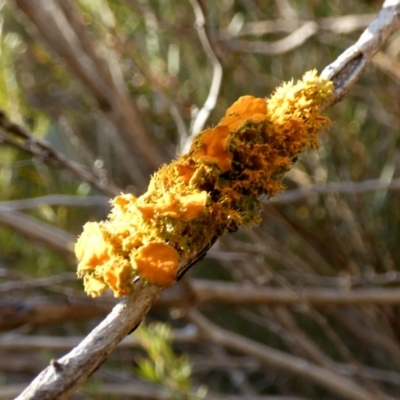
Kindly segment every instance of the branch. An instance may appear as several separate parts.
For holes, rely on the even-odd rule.
[[[38,326],[59,323],[66,320],[86,320],[94,317],[103,316],[109,312],[115,304],[115,301],[104,299],[100,301],[85,298],[83,295],[79,297],[77,296],[58,296],[57,298],[51,297],[30,297],[27,301],[14,299],[9,300],[5,299],[0,302],[0,331],[9,331],[24,326]]]
[[[213,67],[213,75],[209,93],[205,103],[202,108],[198,113],[191,128],[191,135],[186,142],[183,150],[187,151],[195,134],[204,129],[204,126],[208,119],[210,114],[216,106],[220,91],[223,75],[223,66],[216,49],[214,41],[212,37],[207,19],[204,1],[202,0],[190,0],[194,9],[196,20],[195,24],[197,28],[199,37],[204,50]]]
[[[88,335],[84,341],[69,353],[45,369],[17,399],[60,400],[67,399],[74,391],[82,383],[102,364],[115,347],[130,331],[136,327],[160,294],[163,289],[150,285],[145,285],[139,280],[132,295],[118,303],[106,319]],[[398,11],[400,6],[392,1],[391,6],[387,0],[383,9],[360,39],[357,51],[353,50],[347,51],[324,71],[324,76],[333,80],[335,84],[335,96],[326,107],[338,101],[349,89],[360,75],[363,69],[387,38],[399,25]],[[298,359],[219,329],[213,339],[218,341],[222,345],[230,344],[237,349],[237,340],[240,339],[241,348],[266,362],[288,369],[295,373],[313,380],[335,392],[353,400],[372,400],[371,395],[358,385],[330,372]],[[202,239],[197,243],[191,254],[179,264],[179,276],[204,256],[211,244]]]
[[[49,286],[76,280],[76,273],[62,273],[62,274],[50,276],[51,277],[33,279],[30,277],[24,280],[22,277],[17,281],[11,281],[0,283],[0,293],[14,292],[12,293],[15,294],[15,291],[21,290],[25,291],[30,289],[41,288],[45,288]]]
[[[235,40],[228,43],[230,50],[236,51],[274,55],[283,54],[292,50],[300,46],[317,33],[319,28],[316,22],[312,21],[309,21],[302,24],[298,29],[282,39],[272,42],[248,41],[243,40],[239,41]]]
[[[6,226],[27,237],[32,240],[42,242],[47,246],[67,256],[74,257],[74,244],[76,240],[75,236],[62,229],[56,227],[26,214],[16,211],[38,207],[42,205],[67,205],[93,207],[94,205],[103,206],[106,210],[108,207],[108,198],[103,196],[97,196],[85,197],[62,195],[48,195],[29,199],[0,202],[0,224]]]
[[[357,14],[353,15],[347,15],[343,16],[322,18],[315,21],[308,21],[288,19],[284,19],[260,21],[245,23],[238,32],[221,32],[223,40],[227,36],[233,36],[237,37],[253,35],[254,36],[259,36],[271,33],[276,33],[283,32],[290,33],[299,28],[306,22],[316,22],[320,30],[328,31],[337,34],[344,34],[354,32],[352,31],[363,29],[370,24],[375,17],[375,14],[368,14],[360,15]]]
[[[81,196],[56,194],[54,195],[47,195],[19,200],[5,201],[0,201],[0,212],[23,210],[40,207],[44,205],[57,206],[62,206],[89,207],[98,206],[108,210],[109,206],[109,198],[105,196],[89,196],[85,197]]]
[[[37,138],[25,128],[9,120],[2,110],[0,110],[0,128],[7,133],[7,134],[0,133],[0,143],[4,143],[34,156],[46,163],[67,170],[77,176],[81,179],[91,184],[107,195],[114,196],[122,191],[107,180],[105,176],[100,177],[96,175],[95,171],[85,167],[73,161],[52,147],[50,143],[44,140]],[[16,139],[8,134],[15,136]]]
[[[315,194],[326,195],[332,193],[342,193],[353,194],[362,193],[370,191],[383,190],[391,190],[395,191],[400,189],[400,178],[396,178],[389,181],[390,182],[380,179],[376,179],[353,182],[331,182],[324,184],[313,185],[309,187],[305,187],[286,191],[279,194],[276,197],[266,201],[274,203],[287,203],[303,199]]]
[[[191,283],[190,292],[185,285],[176,285],[161,294],[154,306],[158,308],[185,307],[197,305],[221,303],[233,306],[295,306],[303,304],[314,307],[385,305],[400,305],[400,288],[379,288],[348,290],[309,288],[301,290],[278,289],[233,283],[193,279]],[[50,296],[8,301],[4,294],[11,291],[26,290],[41,287],[46,284],[55,284],[61,280],[62,276],[56,279],[47,278],[23,282],[11,282],[0,285],[0,291],[4,298],[0,303],[0,331],[6,331],[26,325],[30,326],[47,325],[67,320],[78,320],[107,315],[117,301],[113,298],[89,299],[83,296],[72,295],[67,292],[68,296],[55,298]]]
[[[308,362],[301,358],[296,357],[256,342],[225,330],[213,324],[197,312],[191,311],[188,316],[190,320],[198,326],[205,339],[209,340],[216,344],[244,354],[250,355],[270,366],[281,369],[314,382],[324,387],[332,392],[351,400],[374,400],[374,397],[363,388],[357,384],[327,369]]]
[[[100,58],[96,52],[96,45],[87,33],[81,20],[75,3],[68,0],[38,0],[33,3],[29,0],[14,0],[17,5],[32,24],[50,49],[59,56],[70,71],[83,83],[95,100],[99,108],[118,130],[117,142],[122,138],[125,145],[118,146],[122,162],[133,179],[140,186],[145,186],[147,180],[134,160],[131,153],[133,149],[142,157],[151,171],[156,169],[165,161],[165,157],[149,136],[144,126],[139,110],[130,97],[128,89],[122,79],[119,66],[108,59]],[[111,49],[106,52],[110,55]]]
[[[161,295],[159,301],[159,305],[165,307],[193,304],[222,303],[234,306],[255,305],[287,305],[310,304],[314,306],[331,306],[348,305],[355,306],[371,304],[388,305],[400,305],[400,288],[370,289],[342,290],[338,289],[330,289],[308,288],[302,290],[276,289],[268,287],[259,287],[251,285],[195,279],[191,281],[191,293],[179,286],[170,289]]]
[[[17,399],[58,400],[68,399],[80,384],[84,382],[107,358],[114,348],[130,331],[136,327],[147,313],[162,289],[152,286],[145,285],[139,282],[133,295],[117,304],[112,311],[81,343],[65,356],[57,360],[53,360],[50,365],[39,375]]]
[[[59,228],[41,221],[28,215],[15,211],[4,211],[0,210],[0,224],[6,226],[31,239],[37,241],[37,240],[43,242],[48,246],[61,253],[68,256],[72,256],[73,252],[74,244],[76,240],[75,236]]]
[[[44,350],[59,351],[67,351],[79,345],[80,342],[84,340],[84,338],[80,336],[74,337],[66,337],[22,335],[11,334],[0,336],[0,349],[8,351],[40,351]],[[185,328],[173,330],[173,338],[174,342],[183,343],[191,343],[199,338],[198,331],[194,325],[187,325]],[[134,335],[128,335],[116,346],[121,349],[125,349],[137,347],[141,347],[140,342]]]
[[[54,362],[41,373],[35,379],[17,399],[58,400],[68,399],[80,384],[87,380],[100,365],[106,360],[108,356],[123,338],[138,326],[161,292],[163,288],[137,281],[132,295],[120,301],[106,318],[75,348],[65,356]],[[187,258],[182,260],[178,270],[183,273],[205,255],[210,246],[204,237],[205,243],[201,243]]]
[[[87,391],[92,395],[100,394],[104,398],[105,396],[116,397],[131,398],[137,400],[170,400],[170,395],[164,391],[152,385],[135,382],[133,383],[106,384],[96,385],[96,391]],[[217,399],[222,400],[307,400],[301,397],[285,396],[268,396],[247,395],[243,396],[237,395],[221,395],[218,393],[208,393],[204,399],[207,400]],[[3,385],[0,389],[0,400],[7,400],[18,395],[25,385],[17,384],[13,385]]]
[[[381,10],[375,19],[364,32],[356,43],[339,56],[334,62],[329,65],[322,71],[321,77],[334,81],[334,94],[330,100],[324,107],[327,107],[341,100],[347,92],[357,81],[372,58],[380,49],[392,33],[400,27],[400,4],[399,0],[386,0],[383,5]]]

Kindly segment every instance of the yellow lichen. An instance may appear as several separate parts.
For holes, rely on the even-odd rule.
[[[84,276],[84,287],[86,292],[93,297],[95,297],[99,296],[107,289],[107,285],[103,280],[102,278],[97,278],[96,276],[88,274]]]
[[[138,198],[128,194],[121,194],[112,201],[113,207],[108,219],[104,223],[87,223],[76,245],[76,254],[79,260],[78,275],[84,277],[85,291],[94,296],[100,295],[108,286],[118,296],[129,295],[133,289],[133,279],[137,276],[153,285],[169,286],[176,278],[179,261],[184,259],[196,243],[208,243],[225,232],[235,231],[242,225],[257,224],[260,219],[260,195],[271,197],[283,189],[282,177],[290,168],[297,155],[307,147],[313,148],[318,145],[317,132],[329,123],[328,119],[320,114],[320,105],[332,94],[333,82],[320,80],[315,70],[304,75],[301,81],[282,84],[268,100],[251,96],[242,96],[226,111],[225,115],[215,127],[197,134],[188,153],[157,171],[151,179],[147,192]]]
[[[84,272],[84,270],[93,269],[106,263],[113,257],[114,247],[105,240],[103,233],[99,225],[93,222],[89,222],[84,226],[84,230],[75,246],[75,251],[77,258],[81,261],[78,267],[78,273]]]

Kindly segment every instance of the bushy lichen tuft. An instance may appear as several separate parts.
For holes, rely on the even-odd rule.
[[[138,198],[128,194],[121,194],[112,201],[113,208],[106,222],[86,224],[76,246],[76,254],[79,260],[78,275],[84,277],[85,290],[93,296],[98,296],[108,287],[118,296],[128,295],[133,291],[132,280],[137,275],[150,283],[162,286],[171,285],[175,279],[180,258],[191,249],[192,245],[205,237],[210,241],[213,237],[237,230],[239,226],[259,223],[260,195],[274,196],[283,189],[282,175],[289,170],[294,158],[307,147],[316,148],[318,131],[329,123],[328,119],[320,114],[320,105],[332,94],[333,83],[320,79],[315,71],[310,71],[297,83],[284,83],[268,100],[244,95],[230,107],[217,126],[206,130],[197,135],[188,153],[160,169],[151,179],[147,192]]]

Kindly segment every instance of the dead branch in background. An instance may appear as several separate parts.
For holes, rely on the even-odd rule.
[[[80,80],[90,93],[96,102],[99,108],[116,127],[120,136],[114,138],[123,163],[135,183],[141,188],[146,187],[148,176],[141,171],[133,156],[122,143],[130,143],[129,149],[135,149],[148,167],[148,171],[152,172],[166,161],[165,157],[155,144],[146,130],[136,104],[129,95],[117,63],[98,55],[96,51],[96,46],[87,33],[74,3],[69,0],[38,0],[33,3],[29,0],[15,0],[16,5],[23,12],[37,32],[44,38],[46,44],[63,62],[72,73]],[[108,48],[107,52],[111,58],[112,51]]]
[[[327,31],[336,34],[344,34],[365,28],[374,19],[375,15],[369,14],[364,15],[350,15],[338,17],[331,17],[305,21],[294,18],[271,21],[259,21],[246,23],[241,26],[235,31],[234,28],[229,31],[222,31],[220,39],[231,51],[234,51],[272,55],[282,54],[290,51],[300,46],[312,37],[323,31]],[[259,36],[272,33],[282,33],[280,32],[288,33],[287,37],[271,42],[243,40],[232,39],[232,37],[253,36]]]
[[[121,340],[139,324],[163,289],[137,282],[134,294],[118,303],[106,319],[85,338],[75,349],[46,368],[17,399],[33,399],[60,400],[68,398],[103,362]],[[318,383],[333,392],[350,399],[371,400],[377,398],[359,385],[337,374],[297,358],[243,338],[214,326],[210,329],[209,323],[195,314],[190,315],[196,319],[196,323],[203,328],[205,336],[217,343],[259,358],[266,363],[292,372]],[[364,68],[394,30],[400,25],[399,16],[400,2],[386,1],[382,10],[356,44],[325,69],[324,75],[335,83],[335,94],[327,107],[340,100],[360,76]],[[200,242],[190,255],[179,267],[180,271],[184,271],[200,259],[208,249],[208,245]],[[29,2],[18,0],[18,4],[25,4]]]
[[[73,256],[74,243],[76,239],[75,236],[55,226],[48,224],[28,215],[15,211],[0,211],[0,224],[8,227],[34,241],[40,241],[64,255],[69,256]]]
[[[211,62],[213,69],[213,75],[208,96],[202,108],[198,112],[193,122],[191,129],[191,134],[184,145],[182,149],[185,153],[187,151],[194,137],[198,132],[202,131],[211,113],[217,104],[223,77],[223,65],[217,50],[216,45],[211,33],[207,15],[205,2],[202,0],[191,0],[196,19],[195,25],[203,48],[206,55]]]
[[[108,210],[110,198],[105,196],[89,196],[85,197],[81,196],[69,195],[55,194],[23,199],[19,200],[3,201],[0,202],[0,212],[24,210],[44,206],[42,205],[57,206],[91,207],[97,206]]]
[[[357,384],[327,369],[308,362],[303,359],[287,354],[225,330],[213,324],[198,312],[193,310],[188,313],[189,320],[197,325],[206,340],[210,340],[214,343],[238,352],[249,354],[267,364],[281,369],[286,370],[315,382],[337,394],[342,396],[350,400],[372,400],[375,398],[363,388]]]
[[[282,39],[272,42],[248,41],[234,41],[232,40],[228,42],[229,50],[234,51],[257,53],[268,55],[274,55],[283,54],[292,50],[300,46],[313,36],[318,32],[318,24],[312,21],[309,21],[302,24],[298,29]]]
[[[370,191],[383,190],[396,191],[400,189],[400,178],[395,178],[388,182],[381,179],[376,179],[354,182],[331,182],[324,184],[314,185],[307,187],[303,187],[298,189],[288,190],[277,195],[276,197],[266,201],[274,203],[286,203],[300,200],[317,194],[320,195],[326,195],[332,193],[354,194],[363,193]]]
[[[231,283],[220,281],[209,281],[197,279],[190,280],[191,291],[185,285],[179,284],[163,292],[154,304],[155,308],[184,308],[209,304],[224,304],[236,307],[245,306],[282,306],[323,308],[367,306],[387,306],[400,304],[400,288],[341,289],[333,289],[305,288],[301,290],[282,288],[259,287],[247,284]],[[25,299],[16,299],[8,300],[6,296],[10,293],[23,292],[27,290],[41,287],[59,282],[61,277],[47,278],[27,281],[11,282],[0,285],[0,292],[4,298],[0,302],[0,331],[6,331],[24,326],[31,326],[48,325],[65,321],[72,321],[86,319],[90,317],[106,315],[118,301],[112,298],[91,299],[82,294],[67,288],[63,291],[58,287],[54,289],[50,288],[48,291],[61,293],[57,297],[51,296],[36,296]]]
[[[118,194],[121,190],[112,183],[108,181],[105,175],[100,176],[99,171],[85,167],[70,159],[60,152],[55,149],[50,143],[44,140],[37,138],[25,128],[9,120],[5,114],[0,109],[0,131],[0,142],[18,149],[29,154],[50,165],[67,170],[78,177],[82,180],[91,184],[103,192],[111,196]]]
[[[377,16],[374,14],[368,14],[360,15],[356,14],[343,16],[322,18],[314,21],[304,21],[296,18],[263,21],[259,21],[244,23],[237,31],[231,32],[221,32],[221,39],[224,39],[225,35],[227,36],[227,41],[230,36],[238,37],[245,36],[259,36],[272,33],[278,33],[282,32],[287,33],[291,33],[299,28],[306,22],[315,22],[320,30],[328,31],[337,34],[346,34],[358,30],[365,29],[372,21]]]

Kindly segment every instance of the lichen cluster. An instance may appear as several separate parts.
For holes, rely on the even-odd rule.
[[[330,121],[319,112],[321,103],[332,94],[332,82],[318,79],[316,71],[309,71],[296,83],[285,83],[268,99],[243,96],[230,107],[217,126],[203,131],[196,136],[188,153],[160,169],[151,179],[147,192],[138,198],[130,194],[121,194],[112,201],[113,208],[107,220],[99,223],[87,223],[76,245],[76,254],[79,260],[78,275],[84,278],[85,292],[98,297],[108,286],[118,296],[129,295],[133,289],[132,281],[137,276],[152,284],[163,286],[171,285],[175,279],[180,258],[198,241],[209,241],[227,231],[232,232],[242,225],[259,223],[260,195],[271,197],[283,189],[282,175],[289,170],[294,158],[307,147],[316,148],[318,131]]]

